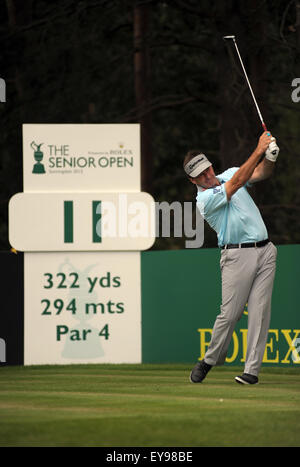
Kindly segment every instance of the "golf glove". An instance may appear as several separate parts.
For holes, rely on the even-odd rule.
[[[276,161],[280,150],[276,143],[276,140],[273,136],[271,139],[271,142],[265,153],[265,158],[275,163]]]

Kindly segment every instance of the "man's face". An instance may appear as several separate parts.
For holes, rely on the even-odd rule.
[[[216,177],[212,165],[205,170],[197,177],[194,178],[190,178],[191,182],[206,189],[216,187],[214,186],[221,185],[219,181]]]

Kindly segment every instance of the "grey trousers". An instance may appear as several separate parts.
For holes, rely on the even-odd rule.
[[[228,249],[221,250],[221,258],[220,262],[222,281],[222,299],[221,312],[217,317],[213,328],[211,341],[204,357],[205,362],[211,365],[222,365],[225,360],[231,339],[236,323],[241,317],[246,303],[248,303],[248,320],[247,351],[244,372],[257,376],[261,366],[268,334],[271,312],[271,299],[276,266],[277,248],[270,242],[263,247]]]

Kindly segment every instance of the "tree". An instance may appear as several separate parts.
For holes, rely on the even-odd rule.
[[[152,131],[151,112],[147,111],[151,95],[151,91],[150,50],[149,45],[151,16],[150,11],[151,7],[147,4],[137,4],[133,8],[133,21],[134,43],[134,67],[135,89],[135,96],[138,121],[141,126],[141,168],[142,166],[141,180],[142,190],[150,192],[152,191],[153,166],[152,161]]]
[[[199,148],[212,160],[217,172],[227,167],[240,165],[255,147],[261,128],[250,94],[234,50],[221,40],[224,34],[235,34],[256,96],[267,124],[277,138],[281,150],[274,177],[253,189],[254,196],[264,216],[271,238],[277,243],[295,243],[300,241],[299,195],[298,130],[300,123],[300,105],[291,101],[291,81],[300,76],[299,61],[299,0],[255,0],[216,2],[205,0],[86,0],[78,3],[74,0],[8,0],[0,5],[0,36],[3,52],[0,58],[1,77],[6,80],[7,102],[0,105],[0,180],[2,188],[0,202],[0,248],[9,249],[7,237],[7,206],[9,198],[16,192],[22,190],[22,123],[95,123],[141,122],[142,132],[142,188],[150,192],[157,201],[195,201],[195,189],[186,179],[182,169],[183,156],[190,149]],[[184,248],[184,239],[157,239],[154,248]],[[206,226],[204,247],[216,246],[216,235]]]

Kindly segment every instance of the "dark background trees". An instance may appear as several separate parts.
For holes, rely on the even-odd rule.
[[[249,92],[233,49],[221,40],[224,34],[235,34],[256,96],[268,126],[277,138],[281,150],[274,177],[252,188],[251,192],[261,210],[272,240],[277,244],[300,243],[299,154],[300,103],[291,101],[292,80],[300,75],[300,0],[227,0],[223,3],[204,0],[81,0],[2,0],[0,7],[0,35],[1,41],[0,76],[6,80],[6,103],[0,103],[0,138],[0,249],[10,249],[7,237],[7,207],[9,198],[22,189],[22,123],[117,123],[140,122],[142,127],[142,182],[144,190],[150,192],[156,201],[189,201],[195,198],[194,187],[187,182],[182,170],[182,159],[187,150],[200,147],[213,162],[217,171],[241,164],[252,151],[262,130]],[[154,248],[184,248],[184,239],[160,239],[156,241]],[[206,226],[204,247],[216,247],[216,235]]]

